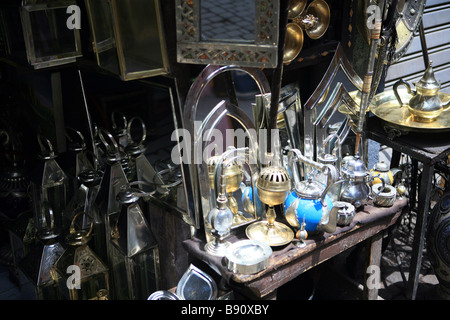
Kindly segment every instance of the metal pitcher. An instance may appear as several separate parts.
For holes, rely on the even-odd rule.
[[[421,122],[432,122],[444,111],[448,110],[450,107],[450,102],[443,104],[439,96],[440,84],[435,78],[431,60],[425,72],[425,73],[419,82],[415,83],[416,91],[412,90],[408,82],[401,79],[394,84],[393,89],[395,95],[401,107],[406,106],[413,116],[414,121]],[[410,99],[408,104],[404,104],[398,92],[398,87],[403,84],[407,89],[408,93],[412,95],[412,98]]]

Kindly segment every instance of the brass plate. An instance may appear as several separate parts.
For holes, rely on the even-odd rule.
[[[266,221],[261,221],[250,224],[246,229],[246,233],[247,237],[253,240],[261,242],[270,246],[281,246],[289,243],[293,240],[294,236],[292,229],[284,224],[275,221],[273,226],[269,233],[268,222]]]
[[[441,132],[450,130],[450,113],[448,110],[441,113],[441,114],[435,121],[428,123],[414,121],[412,116],[406,106],[401,107],[394,94],[393,90],[389,90],[375,96],[371,104],[371,112],[376,116],[387,123],[389,125],[405,131],[416,132]],[[402,90],[399,90],[399,95],[403,101],[409,101],[411,95],[407,93],[406,89]],[[443,104],[447,103],[450,99],[450,95],[442,92],[438,92]]]

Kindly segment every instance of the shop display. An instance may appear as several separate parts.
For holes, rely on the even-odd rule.
[[[402,77],[388,91],[380,87],[389,65],[403,56],[422,17],[426,1],[411,1],[247,0],[229,0],[227,4],[209,0],[86,0],[81,4],[72,0],[25,0],[18,6],[28,64],[11,59],[8,19],[2,19],[18,3],[0,7],[0,59],[7,64],[4,78],[23,85],[24,110],[30,113],[30,130],[37,138],[39,150],[24,150],[34,168],[29,183],[17,160],[5,157],[9,166],[0,173],[0,198],[31,205],[32,217],[24,235],[18,233],[16,241],[24,243],[20,268],[31,281],[38,300],[213,300],[251,298],[276,298],[277,289],[306,271],[367,240],[368,265],[380,265],[377,252],[391,227],[417,207],[408,207],[410,193],[413,205],[428,211],[429,201],[421,202],[426,182],[434,186],[429,226],[421,225],[426,219],[413,221],[423,230],[428,226],[427,243],[442,298],[449,298],[448,273],[449,196],[447,175],[437,178],[438,170],[449,171],[449,159],[433,162],[431,171],[421,159],[405,164],[397,153],[388,161],[369,157],[369,140],[384,134],[391,139],[410,132],[435,134],[450,131],[450,97],[436,78],[431,62],[414,88]],[[87,29],[69,28],[70,8],[84,10]],[[71,88],[74,70],[80,76],[81,92]],[[39,83],[39,75],[49,73],[52,85]],[[0,128],[6,150],[11,136]],[[382,123],[384,133],[374,130],[372,120]],[[364,295],[377,293],[366,281]],[[28,154],[40,152],[38,162]],[[52,147],[56,135],[58,152]],[[9,206],[1,203],[0,211]]]

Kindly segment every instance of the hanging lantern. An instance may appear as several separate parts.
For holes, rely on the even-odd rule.
[[[143,214],[138,202],[140,198],[150,195],[135,188],[128,187],[117,195],[117,199],[121,206],[120,214],[111,240],[112,244],[112,268],[115,291],[117,299],[144,300],[153,292],[159,289],[159,255],[158,246],[154,236]]]
[[[24,274],[29,278],[35,289],[36,297],[39,300],[59,300],[63,298],[59,288],[59,282],[60,278],[53,268],[56,262],[64,252],[64,248],[59,241],[59,234],[54,231],[56,230],[48,230],[44,238],[39,237],[37,243],[30,250],[20,262],[20,267]],[[52,216],[52,214],[46,214],[43,216]]]
[[[98,135],[106,149],[105,157],[106,162],[99,192],[95,200],[95,204],[99,211],[99,215],[105,219],[106,251],[108,265],[111,267],[112,263],[111,256],[111,236],[114,230],[120,211],[120,205],[116,197],[123,187],[128,185],[128,180],[122,165],[123,154],[120,150],[112,135],[103,128],[99,128]],[[109,293],[111,297],[115,298],[116,289],[111,286]],[[111,283],[113,283],[114,274],[111,274]],[[107,143],[105,136],[109,138],[110,143]]]
[[[55,263],[55,269],[61,278],[60,285],[61,290],[64,296],[71,300],[83,300],[98,299],[99,295],[104,296],[105,289],[109,293],[109,272],[106,265],[91,249],[88,244],[91,238],[93,229],[93,222],[89,230],[76,230],[75,225],[75,220],[85,212],[78,212],[75,216],[70,227],[70,232],[66,239],[67,249]]]
[[[78,176],[78,178],[80,185],[69,202],[64,212],[64,220],[63,218],[64,231],[68,232],[70,224],[73,218],[78,212],[82,211],[86,213],[81,223],[77,227],[84,229],[88,229],[92,221],[94,224],[94,229],[91,244],[93,251],[100,256],[103,261],[107,261],[106,236],[105,218],[100,212],[95,202],[100,189],[100,185],[102,177],[101,171],[87,170],[82,172]]]
[[[56,156],[53,151],[53,147],[49,140],[39,135],[38,138],[42,152],[40,156],[42,161],[35,170],[31,177],[32,198],[33,204],[33,210],[35,221],[35,228],[40,239],[48,239],[53,237],[61,232],[63,211],[66,206],[66,196],[68,180],[67,176],[55,160]],[[43,144],[43,138],[47,143],[47,150]]]

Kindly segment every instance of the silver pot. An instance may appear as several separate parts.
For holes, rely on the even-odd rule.
[[[379,192],[373,194],[371,190],[371,186],[373,179],[377,177],[381,180],[383,187],[380,191],[384,189],[385,184],[384,180],[380,175],[372,176],[366,169],[364,163],[360,160],[359,156],[355,156],[352,158],[348,159],[341,169],[341,173],[344,180],[341,190],[340,197],[340,201],[348,202],[352,204],[357,208],[367,204],[368,200],[375,198]]]

